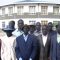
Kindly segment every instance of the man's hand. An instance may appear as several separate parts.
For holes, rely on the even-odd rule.
[[[19,59],[20,60],[22,60],[21,56]]]

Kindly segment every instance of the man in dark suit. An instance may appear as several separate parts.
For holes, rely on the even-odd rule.
[[[38,36],[39,46],[39,54],[40,52],[39,56],[39,60],[49,60],[50,48],[50,37],[47,30],[47,25],[43,25],[42,28],[42,34],[38,35],[37,38]]]
[[[35,60],[36,53],[37,51],[37,42],[35,41],[37,41],[35,36],[31,35],[28,33],[29,29],[29,28],[26,24],[23,28],[24,34],[23,34],[20,36],[16,38],[16,48],[15,48],[17,60]]]
[[[57,30],[56,35],[55,33],[52,37],[51,35],[51,43],[50,56],[51,60],[60,60],[60,22],[59,22],[56,28]]]

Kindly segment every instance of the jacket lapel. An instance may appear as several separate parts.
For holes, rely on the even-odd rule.
[[[41,45],[43,46],[43,44],[42,35],[39,35],[38,38]]]
[[[48,34],[47,39],[45,46],[46,47],[49,41],[49,36]]]

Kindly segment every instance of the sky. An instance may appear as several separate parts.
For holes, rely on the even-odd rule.
[[[13,3],[19,1],[23,1],[21,0],[0,0],[0,5],[5,5]]]
[[[0,6],[3,5],[5,5],[10,4],[14,2],[22,1],[24,0],[0,0]],[[44,1],[49,1],[56,2],[60,2],[60,0],[43,0]],[[43,1],[41,0],[39,0],[41,1]],[[38,0],[36,0],[36,1],[37,1]]]

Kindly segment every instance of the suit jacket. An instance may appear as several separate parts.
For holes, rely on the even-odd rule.
[[[55,32],[57,31],[53,31],[53,30],[49,32],[49,35],[52,36],[57,33]]]
[[[36,37],[32,35],[29,34],[26,42],[25,41],[22,34],[21,36],[20,36],[16,38],[16,48],[15,48],[17,60],[19,60],[20,56],[23,60],[29,60],[29,58],[32,58],[32,60],[35,60],[36,52],[37,52],[37,48]]]
[[[39,56],[39,60],[48,60],[48,59],[50,52],[50,36],[48,34],[47,40],[45,46],[43,44],[42,35],[41,34],[39,35],[38,36],[39,48],[38,46],[39,50],[39,54],[40,52]]]
[[[58,45],[57,47],[57,32],[55,35],[51,36],[51,45],[50,52],[50,56],[51,60],[60,60],[60,47],[57,49]],[[59,57],[59,59],[56,58]],[[58,44],[60,45],[60,43]]]

